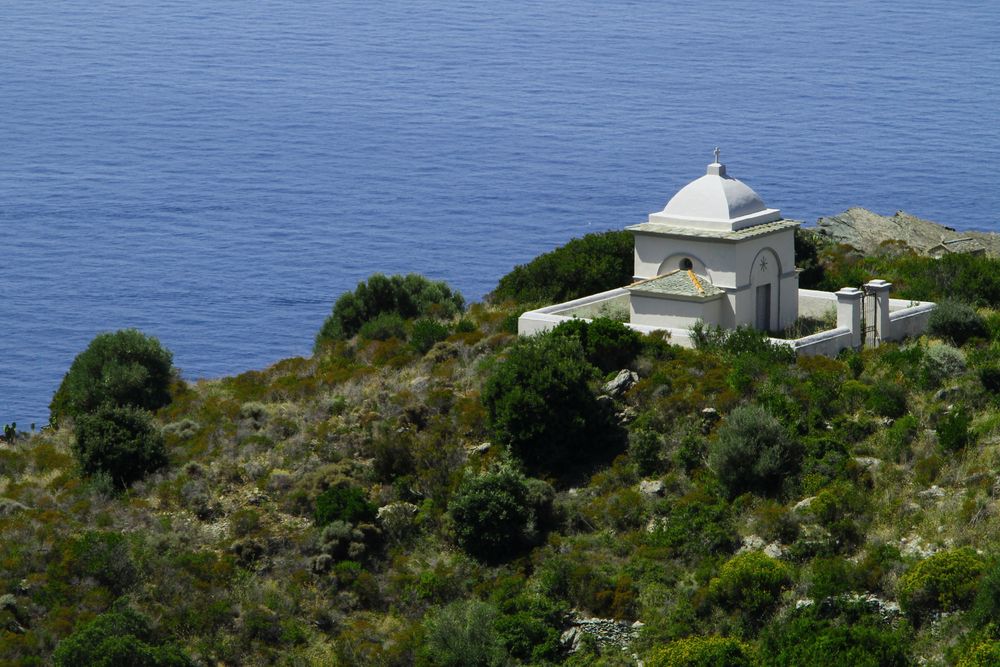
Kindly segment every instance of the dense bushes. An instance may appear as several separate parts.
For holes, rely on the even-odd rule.
[[[374,274],[366,281],[360,282],[354,291],[343,294],[334,304],[331,315],[326,319],[316,337],[316,349],[335,341],[349,338],[360,332],[365,325],[382,316],[378,323],[369,325],[369,337],[379,339],[394,334],[401,320],[419,317],[429,317],[443,319],[451,318],[463,309],[464,298],[442,281],[433,281],[416,274],[386,276],[381,274]]]
[[[719,428],[715,439],[711,442],[709,452],[709,463],[732,498],[747,491],[764,495],[774,495],[780,492],[784,481],[798,470],[801,450],[780,422],[759,406],[751,404],[736,408]]]
[[[511,346],[486,380],[482,395],[489,426],[498,441],[508,446],[530,471],[554,474],[564,471],[566,467],[587,462],[594,453],[603,447],[610,451],[621,444],[615,440],[620,434],[612,429],[606,413],[588,386],[595,369],[586,361],[579,341],[572,337],[543,335],[520,340]]]
[[[80,415],[77,419],[73,452],[83,473],[87,475],[106,475],[117,488],[124,488],[166,464],[166,450],[162,436],[147,411],[133,407],[117,407],[106,403],[94,413]]]
[[[606,318],[596,318],[589,322],[577,319],[564,322],[553,328],[550,335],[559,336],[574,337],[579,340],[588,362],[605,372],[621,369],[630,365],[642,348],[642,339],[638,333],[619,322]]]
[[[761,664],[768,667],[840,667],[846,665],[853,667],[905,667],[912,664],[907,655],[909,641],[903,628],[896,629],[879,615],[878,610],[869,608],[863,603],[822,602],[794,610],[768,627],[762,635],[760,652]]]
[[[672,642],[653,652],[644,663],[652,667],[753,667],[755,663],[750,646],[735,639],[715,636],[709,637],[695,637],[686,638]]]
[[[376,507],[367,500],[365,492],[360,488],[343,485],[336,485],[327,489],[316,498],[314,518],[317,526],[324,526],[335,521],[340,521],[348,523],[370,522],[375,519]]]
[[[897,587],[901,606],[914,621],[919,623],[939,611],[951,611],[967,608],[975,597],[978,583],[984,571],[984,563],[972,549],[958,548],[939,552],[916,564],[900,578]]]
[[[494,606],[476,599],[456,601],[427,615],[424,625],[425,639],[418,656],[416,664],[422,667],[501,667],[509,662],[496,626],[499,615]]]
[[[510,465],[503,464],[484,474],[466,478],[455,493],[449,505],[449,512],[453,521],[456,540],[461,547],[475,557],[488,562],[499,562],[517,554],[537,541],[540,529],[539,520],[549,513],[548,506],[551,502],[551,490],[546,492],[547,485],[536,481],[533,485]]]
[[[542,302],[557,303],[624,286],[632,282],[634,263],[634,242],[632,234],[626,231],[607,231],[609,232],[587,234],[552,251],[539,256],[527,264],[518,266],[502,278],[489,298],[496,302],[508,299],[524,303]]]
[[[791,584],[791,569],[781,562],[760,552],[750,551],[733,557],[722,566],[718,576],[710,581],[708,590],[709,598],[728,613],[736,613],[744,630],[752,632],[763,626],[769,616],[777,609],[782,591]]]
[[[938,303],[930,317],[928,325],[928,333],[946,339],[958,346],[964,345],[971,338],[989,338],[989,333],[984,318],[978,314],[974,308],[964,303],[948,299]]]
[[[175,646],[157,641],[146,619],[125,606],[116,606],[113,610],[97,616],[94,620],[77,629],[57,646],[53,655],[53,662],[56,667],[79,667],[83,665],[94,667],[186,667],[195,664]]]
[[[135,329],[126,329],[111,333],[102,333],[95,337],[86,349],[75,358],[50,404],[50,419],[54,425],[66,417],[75,417],[95,410],[104,403],[122,406],[134,406],[150,410],[158,409],[170,401],[169,387],[171,379],[172,354],[162,347],[157,339],[146,335]]]

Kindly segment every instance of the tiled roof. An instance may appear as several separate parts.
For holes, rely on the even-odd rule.
[[[629,231],[669,236],[694,237],[732,241],[739,241],[802,225],[797,221],[783,219],[772,222],[759,224],[736,231],[714,230],[677,226],[660,223],[648,222],[630,226],[625,229]]]
[[[698,276],[691,270],[674,269],[674,271],[634,283],[626,288],[631,292],[647,293],[653,295],[675,296],[699,299],[709,299],[724,294],[724,291],[712,285],[707,277]]]

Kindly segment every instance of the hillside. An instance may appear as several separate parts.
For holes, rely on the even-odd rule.
[[[233,377],[187,384],[174,378],[153,422],[165,445],[166,463],[127,485],[83,470],[76,443],[85,415],[0,446],[0,665],[75,664],[72,656],[100,654],[105,664],[185,665],[687,665],[989,665],[1000,661],[1000,562],[998,558],[1000,430],[1000,260],[963,256],[931,260],[894,246],[869,256],[806,234],[800,248],[810,284],[853,283],[876,275],[893,281],[904,298],[957,299],[927,337],[840,357],[795,359],[757,334],[705,335],[699,350],[684,350],[657,337],[636,337],[608,319],[520,343],[512,332],[517,313],[556,287],[529,285],[533,272],[523,268],[499,301],[470,305],[437,283],[375,278],[336,306],[312,357],[290,359]],[[604,281],[618,281],[619,266],[610,261]],[[546,267],[565,261],[558,252],[546,256]],[[574,245],[575,252],[615,244]]]

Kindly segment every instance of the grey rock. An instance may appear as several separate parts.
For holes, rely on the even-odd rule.
[[[10,516],[17,512],[27,510],[27,506],[19,502],[9,498],[0,498],[0,516]]]
[[[960,396],[962,389],[960,386],[952,386],[939,389],[934,395],[934,401],[952,401]]]
[[[854,462],[863,469],[870,471],[874,471],[879,469],[883,462],[879,459],[872,457],[854,457]]]
[[[923,499],[931,499],[931,500],[943,498],[947,493],[940,487],[936,485],[932,485],[931,487],[917,493],[917,496]]]
[[[817,497],[813,496],[802,499],[793,506],[792,511],[796,513],[802,514],[809,513],[811,505]]]
[[[640,493],[649,496],[662,496],[665,491],[665,483],[661,480],[644,480],[639,483],[638,489]]]
[[[619,397],[635,384],[639,379],[638,374],[633,371],[626,369],[622,369],[613,380],[609,381],[603,386],[602,391],[606,394],[612,397]]]
[[[482,455],[489,451],[493,444],[489,442],[484,442],[480,444],[468,447],[467,450],[470,454],[477,454]]]
[[[850,245],[867,255],[877,252],[885,241],[897,240],[923,254],[941,242],[965,238],[971,239],[989,255],[1000,256],[1000,235],[992,233],[971,231],[958,231],[932,221],[921,219],[898,210],[893,216],[883,216],[862,208],[853,208],[836,215],[820,218],[815,231],[835,242]]]
[[[763,552],[766,555],[772,558],[781,558],[784,553],[782,546],[777,542],[772,542],[764,547]]]

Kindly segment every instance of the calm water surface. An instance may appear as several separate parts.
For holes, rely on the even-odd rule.
[[[49,398],[72,359],[97,332],[133,325],[161,338],[188,379],[235,373],[307,351],[333,300],[372,272],[419,272],[451,283],[477,300],[510,268],[576,235],[638,222],[703,170],[717,144],[731,170],[787,216],[808,221],[859,204],[886,214],[899,209],[959,227],[1000,227],[1000,195],[994,169],[1000,155],[1000,2],[762,2],[453,1],[160,0],[2,0],[0,9],[0,226],[4,240],[0,280],[0,421],[45,422]]]

